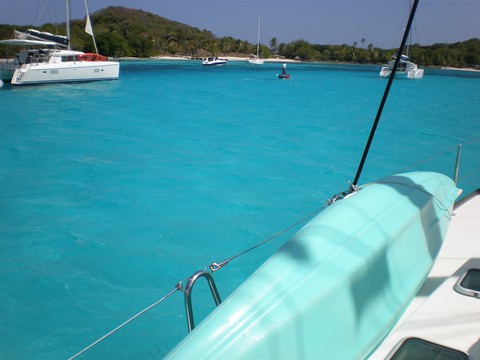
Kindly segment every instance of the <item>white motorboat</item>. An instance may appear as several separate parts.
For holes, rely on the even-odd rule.
[[[55,38],[62,39],[62,37],[46,33],[42,33],[35,30],[25,33],[25,40],[38,41],[37,45],[47,44],[54,45],[66,46],[66,49],[42,49],[35,52],[28,50],[22,53],[27,55],[25,60],[21,60],[22,52],[9,68],[6,68],[4,76],[8,76],[8,72],[14,70],[11,80],[12,85],[20,85],[43,84],[62,82],[75,82],[118,79],[119,75],[119,63],[115,61],[109,61],[107,57],[97,54],[92,54],[71,50],[70,45],[70,11],[69,0],[65,0],[66,7],[67,27],[67,36],[63,38],[63,43],[56,42]],[[93,41],[96,49],[95,40],[89,17],[87,5],[85,0],[85,7],[87,15],[87,20],[85,31],[92,36]]]
[[[249,64],[256,65],[260,65],[264,64],[264,58],[263,60],[260,56],[260,17],[259,15],[258,22],[257,38],[256,47],[256,54],[251,54],[249,59],[247,59],[247,63]]]
[[[408,79],[419,79],[423,78],[424,73],[424,69],[418,68],[418,65],[410,61],[407,55],[402,55],[398,63],[396,74],[396,76],[400,77],[404,77]],[[389,63],[381,68],[380,75],[382,77],[389,77],[395,65],[396,60],[395,56]]]
[[[227,64],[228,60],[226,59],[221,59],[217,57],[209,57],[205,59],[204,60],[202,63],[203,65],[208,66],[222,66]]]

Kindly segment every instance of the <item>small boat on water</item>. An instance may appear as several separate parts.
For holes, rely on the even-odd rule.
[[[290,79],[290,74],[288,74],[286,70],[287,68],[287,64],[284,62],[282,66],[282,70],[281,74],[278,74],[276,75],[278,79]]]
[[[277,78],[280,79],[289,79],[291,78],[290,74],[277,74]]]
[[[222,66],[227,64],[228,60],[226,59],[221,59],[217,57],[207,57],[202,63],[202,65],[207,66]]]
[[[418,65],[410,61],[407,55],[401,55],[397,68],[396,72],[396,76],[405,78],[410,79],[419,79],[423,78],[424,73],[424,69],[418,68]],[[389,77],[391,73],[396,61],[396,56],[388,63],[389,64],[382,67],[380,72],[380,76],[384,78]]]

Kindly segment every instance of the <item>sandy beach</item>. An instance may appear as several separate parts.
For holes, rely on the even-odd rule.
[[[463,71],[476,72],[480,72],[480,69],[470,68],[463,68],[447,67],[442,67],[443,70],[452,70]]]

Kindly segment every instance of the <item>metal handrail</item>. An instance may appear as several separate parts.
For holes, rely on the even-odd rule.
[[[202,270],[196,272],[189,278],[184,290],[185,296],[185,303],[187,318],[188,331],[190,332],[195,328],[194,322],[193,309],[192,304],[191,293],[194,285],[199,278],[202,277],[206,278],[216,305],[217,306],[221,304],[221,299],[215,284],[213,277],[209,272]]]

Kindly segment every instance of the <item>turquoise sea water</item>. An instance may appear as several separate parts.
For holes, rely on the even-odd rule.
[[[289,64],[292,80],[277,80],[280,64],[251,67],[238,61],[219,68],[206,68],[193,61],[122,61],[120,81],[13,88],[7,85],[0,89],[0,163],[0,359],[65,359],[73,355],[173,289],[176,283],[214,262],[219,262],[264,240],[319,208],[327,198],[348,188],[347,180],[352,181],[387,81],[378,77],[379,67],[311,64]],[[359,184],[406,170],[436,170],[452,176],[457,144],[463,143],[459,185],[468,193],[480,184],[480,76],[472,73],[427,69],[421,81],[398,80],[394,83]],[[133,358],[161,358],[183,338],[187,331],[182,292],[176,292],[156,307],[82,355],[80,359]],[[221,295],[224,299],[276,249],[296,231],[297,227],[262,247],[235,260],[214,275]],[[199,322],[213,307],[213,300],[199,282],[194,291],[195,315]]]

